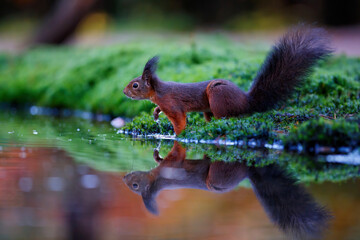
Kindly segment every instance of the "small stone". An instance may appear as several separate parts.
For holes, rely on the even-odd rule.
[[[116,128],[120,128],[124,126],[125,125],[125,121],[120,117],[118,117],[116,118],[111,121],[111,125]]]

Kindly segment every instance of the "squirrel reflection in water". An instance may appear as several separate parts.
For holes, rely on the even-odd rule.
[[[279,227],[282,231],[295,237],[306,238],[318,237],[327,225],[331,215],[325,208],[318,204],[306,190],[300,185],[296,183],[296,180],[278,166],[274,164],[263,167],[250,167],[246,165],[246,160],[232,162],[218,161],[213,161],[204,154],[203,159],[186,159],[186,149],[175,141],[174,145],[168,155],[164,158],[160,158],[158,150],[154,149],[154,160],[160,165],[155,168],[147,172],[139,171],[131,172],[124,177],[124,181],[130,189],[141,196],[146,207],[152,214],[158,214],[158,210],[156,202],[156,197],[162,189],[189,188],[201,189],[218,193],[227,192],[237,187],[242,180],[248,178],[258,199],[273,223]]]

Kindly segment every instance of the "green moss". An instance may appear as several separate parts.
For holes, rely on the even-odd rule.
[[[272,140],[274,136],[272,132],[274,125],[273,123],[257,117],[257,115],[252,116],[247,118],[235,119],[223,119],[217,120],[213,119],[212,121],[208,123],[199,115],[195,115],[190,117],[188,123],[189,124],[185,131],[179,135],[180,138],[197,139],[208,139],[225,138],[231,140],[244,140],[253,139]]]
[[[348,120],[342,118],[334,120],[319,118],[313,114],[300,111],[296,111],[289,113],[271,111],[267,113],[261,113],[255,114],[249,117],[237,119],[214,119],[210,122],[206,122],[201,114],[195,113],[189,114],[187,118],[187,128],[177,137],[180,139],[205,140],[217,140],[224,139],[236,141],[241,140],[247,141],[250,140],[260,140],[262,144],[283,141],[284,145],[288,149],[292,146],[302,145],[306,151],[312,148],[316,145],[324,146],[337,147],[347,146],[354,147],[360,145],[360,136],[358,115]],[[161,116],[157,124],[151,114],[143,114],[126,125],[123,129],[133,133],[145,135],[150,134],[173,134],[172,125],[165,116]]]
[[[134,118],[133,121],[125,125],[122,129],[125,131],[130,131],[134,135],[142,135],[157,134],[170,135],[174,133],[173,128],[170,122],[165,116],[160,116],[158,122],[154,121],[153,116],[148,114],[143,113],[139,116]]]
[[[188,114],[187,121],[187,128],[177,137],[181,138],[192,139],[203,139],[207,140],[218,139],[241,140],[258,139],[266,141],[271,141],[275,138],[275,134],[272,130],[274,129],[274,124],[265,118],[259,118],[257,114],[249,118],[237,119],[223,119],[217,120],[213,119],[210,123],[205,121],[201,114],[196,113]],[[168,135],[174,134],[173,128],[169,120],[163,115],[161,115],[158,122],[155,122],[152,115],[143,113],[139,116],[134,118],[132,122],[126,124],[122,129],[136,135],[159,134]]]
[[[322,118],[317,119],[313,119],[302,124],[297,127],[292,129],[289,134],[283,137],[283,140],[286,147],[293,145],[302,144],[307,149],[315,146],[316,144],[326,146],[331,146],[335,147],[344,146],[356,146],[360,144],[360,132],[358,123],[354,121],[353,122],[342,119],[332,120],[326,120]]]

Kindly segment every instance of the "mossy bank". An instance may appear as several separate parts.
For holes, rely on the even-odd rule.
[[[154,105],[147,101],[134,101],[126,98],[122,92],[128,82],[140,74],[146,61],[155,54],[161,55],[158,74],[163,81],[194,82],[217,78],[229,79],[246,91],[249,87],[263,61],[268,49],[262,45],[243,45],[220,35],[197,35],[190,38],[169,37],[162,40],[135,41],[107,47],[87,48],[64,47],[56,48],[47,47],[35,49],[17,56],[0,55],[0,102],[19,105],[28,104],[59,108],[79,109],[89,111],[129,117],[145,114],[125,128],[133,131],[144,133],[171,133],[172,129],[166,119],[161,119],[161,128],[152,120],[150,113]],[[347,134],[355,128],[356,120],[359,116],[360,102],[360,58],[350,58],[343,56],[333,56],[325,61],[319,62],[303,85],[291,99],[279,109],[263,114],[257,114],[243,119],[219,120],[206,124],[200,115],[189,115],[187,129],[180,137],[191,138],[213,139],[221,137],[231,139],[260,138],[272,141],[281,138],[280,134],[295,130],[298,125],[309,120],[323,118],[330,119],[326,124],[332,125],[332,122],[352,119],[350,125],[343,125],[342,131]],[[351,134],[352,143],[357,141],[357,134]]]

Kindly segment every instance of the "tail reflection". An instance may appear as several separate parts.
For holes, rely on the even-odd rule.
[[[243,179],[249,178],[257,197],[271,220],[283,231],[296,238],[318,237],[326,226],[331,216],[327,210],[316,202],[308,192],[300,185],[296,184],[296,180],[275,164],[259,168],[246,166],[246,159],[240,162],[211,161],[205,154],[202,159],[186,159],[186,149],[182,147],[176,140],[172,149],[165,158],[161,158],[157,150],[154,151],[154,160],[159,163],[159,166],[147,172],[138,171],[129,173],[124,177],[124,181],[131,190],[142,196],[144,204],[149,211],[154,214],[158,214],[158,209],[156,201],[156,197],[162,189],[189,188],[201,189],[214,192],[226,192],[236,188]]]
[[[331,216],[328,210],[316,202],[310,194],[301,185],[296,184],[296,180],[287,174],[286,172],[275,165],[272,165],[260,168],[250,167],[248,170],[248,176],[251,181],[255,194],[261,203],[270,219],[284,232],[298,239],[309,238],[319,238],[321,233],[326,227]]]

